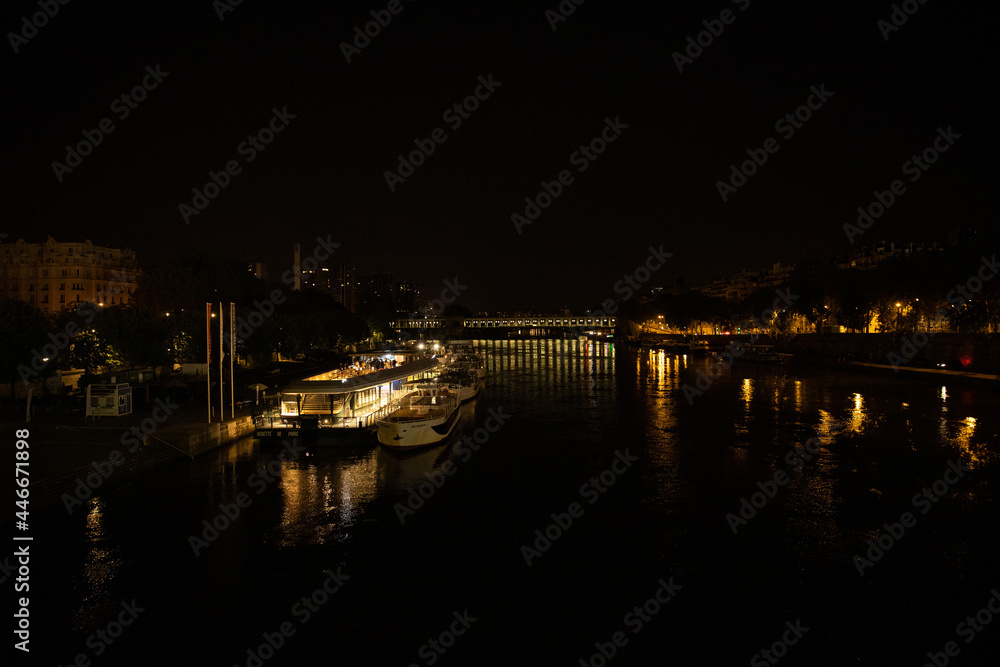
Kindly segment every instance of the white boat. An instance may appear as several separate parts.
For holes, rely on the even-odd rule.
[[[472,347],[463,346],[449,353],[446,359],[446,366],[453,368],[461,368],[468,369],[475,372],[479,378],[484,378],[486,374],[485,367],[482,357],[474,352]]]
[[[397,407],[387,415],[376,420],[377,436],[380,443],[389,448],[406,450],[432,445],[442,441],[450,435],[457,425],[461,401],[457,391],[437,383],[424,383],[408,386],[409,391],[398,403]]]
[[[476,372],[467,368],[455,367],[447,367],[435,380],[435,382],[450,389],[457,391],[460,401],[464,403],[475,398],[483,386],[483,382]]]

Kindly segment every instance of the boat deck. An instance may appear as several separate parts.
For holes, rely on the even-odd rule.
[[[387,422],[418,421],[439,418],[447,416],[448,412],[445,406],[436,406],[426,409],[422,409],[402,408],[393,412],[383,420]]]
[[[420,421],[447,417],[458,397],[450,392],[445,394],[440,394],[436,396],[426,395],[420,395],[415,392],[400,398],[399,407],[379,421],[393,422],[410,421]]]

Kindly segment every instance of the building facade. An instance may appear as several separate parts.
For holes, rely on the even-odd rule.
[[[48,314],[54,314],[83,302],[91,302],[103,306],[123,305],[131,301],[140,271],[132,249],[117,249],[95,246],[88,240],[81,242],[57,242],[50,236],[44,243],[27,243],[22,238],[13,243],[0,243],[0,299],[14,299],[31,304]]]
[[[357,310],[361,311],[382,306],[388,310],[393,309],[393,282],[391,273],[383,271],[358,276],[355,291],[355,305]]]
[[[301,289],[313,288],[321,292],[332,296],[334,300],[349,310],[354,310],[354,290],[351,283],[352,282],[353,268],[345,263],[341,262],[326,261],[317,263],[315,268],[301,268]]]

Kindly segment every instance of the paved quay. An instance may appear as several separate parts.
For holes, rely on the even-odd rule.
[[[222,423],[209,423],[204,405],[171,403],[169,399],[157,399],[147,408],[122,417],[84,418],[81,413],[35,415],[29,423],[13,418],[8,411],[0,422],[0,456],[14,464],[18,431],[28,429],[31,506],[36,509],[58,503],[65,493],[87,496],[89,488],[95,495],[102,489],[134,479],[144,473],[166,465],[178,464],[253,432],[252,418],[248,409],[237,410],[235,419],[229,417]],[[3,515],[13,513],[15,483],[13,475],[4,475],[0,485],[0,492],[5,499]]]

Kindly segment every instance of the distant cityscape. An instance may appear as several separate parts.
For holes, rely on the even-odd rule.
[[[780,263],[758,269],[744,269],[730,275],[709,281],[691,289],[707,296],[728,301],[739,301],[762,289],[775,288],[788,282],[794,272],[801,265]],[[896,258],[911,257],[924,253],[940,252],[944,248],[938,243],[910,243],[882,242],[874,245],[853,249],[847,253],[828,258],[827,265],[840,271],[855,269],[860,270],[873,270],[885,261]],[[663,291],[665,288],[653,288],[654,295]],[[675,286],[674,293],[683,291],[683,286]]]
[[[13,299],[31,304],[47,314],[55,314],[75,304],[90,302],[102,306],[126,305],[131,302],[142,267],[133,250],[96,246],[88,240],[60,242],[50,237],[42,243],[30,243],[22,239],[0,244],[0,299]],[[350,263],[310,258],[304,263],[296,243],[291,250],[295,291],[313,289],[328,296],[352,313],[380,308],[396,319],[440,315],[412,281],[395,279],[390,270],[359,274]],[[637,299],[642,304],[663,295],[693,291],[709,297],[730,302],[743,300],[758,291],[787,284],[799,264],[777,262],[765,267],[748,268],[689,287],[680,277],[670,286],[653,286]],[[939,252],[945,248],[939,243],[882,243],[857,248],[825,260],[827,266],[839,270],[872,270],[889,259]],[[257,262],[247,264],[249,274],[264,282],[274,279],[267,264]],[[538,314],[531,311],[489,311],[474,315],[497,317]],[[549,311],[570,316],[569,308],[559,307]],[[948,244],[957,242],[958,232],[949,235]]]
[[[44,243],[30,243],[20,239],[11,243],[0,243],[0,299],[13,299],[31,304],[47,314],[55,314],[76,304],[89,302],[102,306],[126,305],[131,302],[142,269],[133,250],[97,246],[88,241],[59,242],[50,236]],[[351,312],[381,304],[389,306],[398,315],[412,316],[421,311],[420,291],[408,280],[394,280],[391,272],[385,271],[356,275],[354,266],[341,262],[309,260],[309,266],[303,268],[297,243],[292,250],[296,290],[314,289],[328,295]],[[247,271],[266,283],[271,277],[265,263],[250,263]]]

